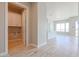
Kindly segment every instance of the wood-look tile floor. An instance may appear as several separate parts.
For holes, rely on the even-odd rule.
[[[43,46],[39,48],[28,47],[30,48],[26,49],[28,48],[25,48],[20,49],[16,52],[8,55],[11,57],[15,57],[13,56],[18,57],[75,57],[79,56],[79,52],[78,43],[78,39],[74,38],[75,37],[63,36],[58,36],[53,39],[48,40],[48,41],[47,45]]]

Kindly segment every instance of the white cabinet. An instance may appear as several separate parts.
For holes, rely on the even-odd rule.
[[[8,14],[8,25],[11,26],[21,26],[22,25],[21,21],[22,17],[21,14],[15,12],[9,11]]]

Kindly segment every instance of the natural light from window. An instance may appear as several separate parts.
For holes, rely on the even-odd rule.
[[[60,23],[56,24],[56,31],[59,32],[69,32],[69,23]]]

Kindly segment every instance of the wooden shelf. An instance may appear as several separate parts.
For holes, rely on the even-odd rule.
[[[16,27],[21,28],[22,28],[22,26],[7,26],[9,27],[18,28]]]
[[[23,8],[22,8],[11,3],[8,3],[8,10],[11,11],[21,14],[23,13],[21,12],[25,9]]]

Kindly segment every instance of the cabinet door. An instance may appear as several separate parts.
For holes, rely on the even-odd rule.
[[[20,14],[13,12],[9,11],[8,14],[8,19],[9,17],[8,21],[8,25],[11,26],[21,26],[21,14]]]

